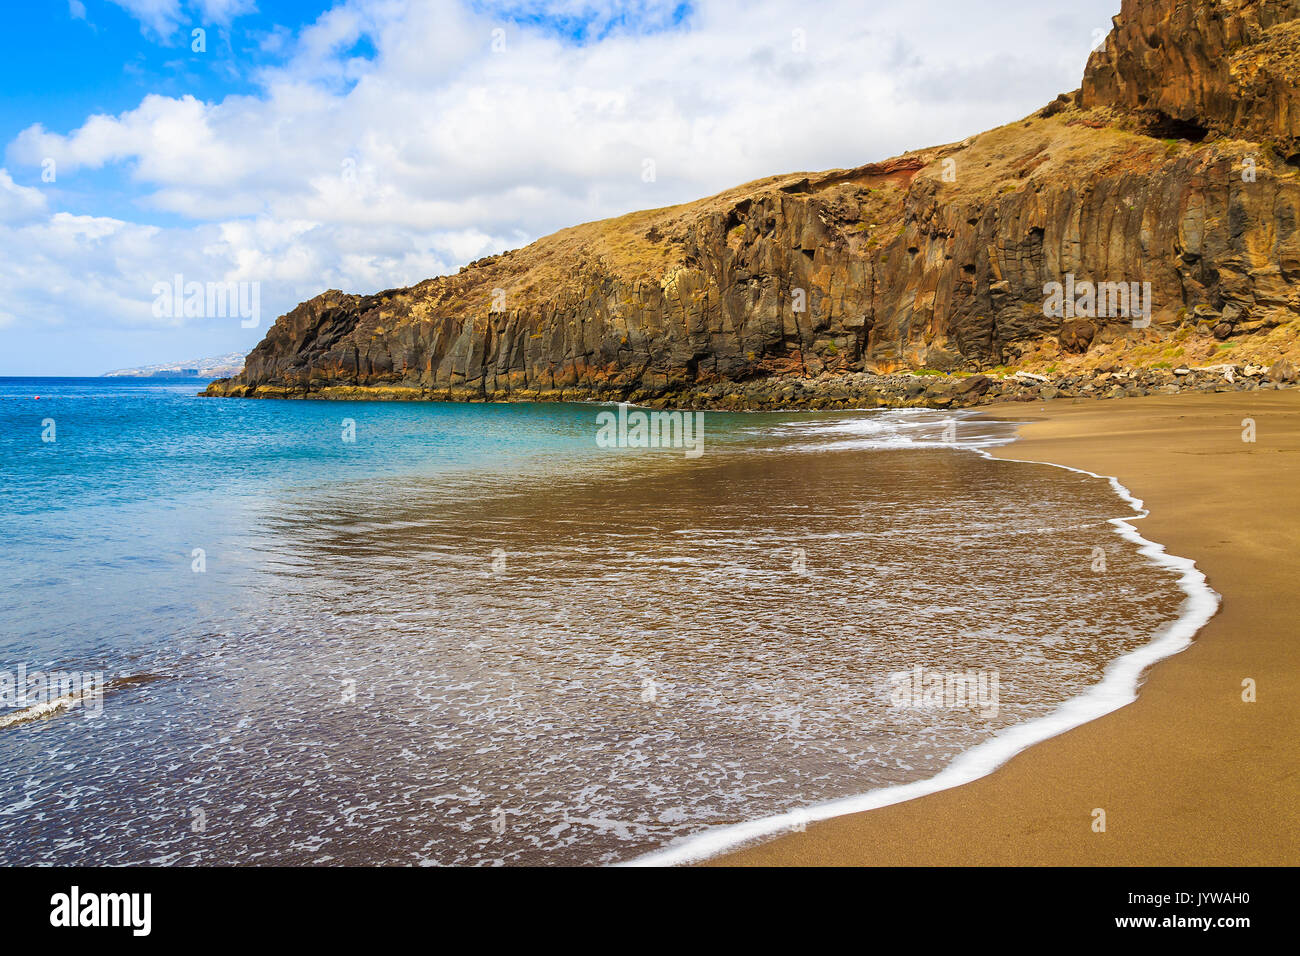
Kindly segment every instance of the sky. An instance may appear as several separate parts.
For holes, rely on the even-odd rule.
[[[108,370],[249,351],[279,314],[326,289],[367,292],[408,285],[576,223],[683,202],[772,174],[856,166],[1014,121],[1078,85],[1088,54],[1107,32],[1120,0],[537,0],[44,0],[7,9],[0,69],[0,375],[96,375]],[[211,286],[243,293],[244,310],[206,300]]]

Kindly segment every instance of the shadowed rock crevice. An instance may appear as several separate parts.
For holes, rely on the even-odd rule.
[[[1161,139],[1178,139],[1193,143],[1200,143],[1211,133],[1208,127],[1194,120],[1178,119],[1158,112],[1143,123],[1142,131],[1147,135]]]

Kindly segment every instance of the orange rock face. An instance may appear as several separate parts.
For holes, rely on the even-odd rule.
[[[1091,56],[1081,89],[1084,107],[1110,106],[1136,112],[1156,133],[1203,135],[1210,132],[1271,143],[1286,157],[1300,152],[1300,4],[1297,0],[1217,0],[1213,2],[1178,0],[1125,0],[1107,44]]]

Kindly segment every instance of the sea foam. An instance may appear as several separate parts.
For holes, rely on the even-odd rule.
[[[698,862],[817,821],[877,809],[967,784],[987,775],[1030,746],[1102,717],[1135,701],[1143,673],[1154,664],[1189,647],[1195,634],[1216,614],[1220,599],[1191,559],[1168,553],[1165,547],[1142,536],[1132,522],[1149,516],[1145,504],[1115,477],[1049,462],[1023,461],[1025,465],[1045,465],[1108,481],[1115,493],[1133,508],[1135,515],[1107,519],[1121,538],[1137,546],[1140,554],[1179,574],[1178,583],[1185,595],[1178,618],[1156,632],[1149,643],[1116,659],[1107,668],[1100,683],[1063,703],[1048,715],[1009,727],[958,756],[940,774],[918,781],[885,787],[730,826],[720,827],[679,839],[663,849],[645,854],[623,864],[630,866],[670,866]],[[992,460],[1021,461],[997,458],[982,447],[958,444]],[[859,426],[839,425],[839,433],[851,433]],[[1008,442],[990,439],[995,445]],[[893,436],[884,441],[901,440]]]

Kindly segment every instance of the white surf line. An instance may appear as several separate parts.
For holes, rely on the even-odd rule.
[[[92,698],[98,693],[102,693],[103,687],[99,686],[94,688],[71,693],[0,716],[0,729],[52,716],[79,705],[87,698]]]
[[[1162,566],[1181,572],[1178,583],[1186,595],[1178,618],[1155,633],[1149,643],[1113,661],[1106,669],[1101,682],[1062,704],[1050,714],[1002,730],[988,740],[958,755],[941,773],[925,780],[890,786],[743,823],[708,830],[682,838],[664,848],[616,865],[621,866],[672,866],[698,862],[765,838],[802,828],[808,823],[880,808],[967,784],[990,774],[1024,749],[1115,711],[1136,700],[1142,674],[1152,665],[1189,647],[1193,637],[1216,612],[1221,597],[1208,584],[1193,560],[1167,553],[1164,546],[1144,538],[1130,522],[1149,516],[1143,502],[1115,478],[1051,462],[999,458],[980,448],[966,448],[991,460],[1046,465],[1108,481],[1119,497],[1139,513],[1128,518],[1107,518],[1120,536],[1138,546],[1138,552]]]

